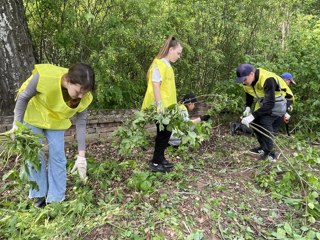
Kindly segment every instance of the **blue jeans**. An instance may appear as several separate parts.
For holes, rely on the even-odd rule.
[[[30,177],[30,181],[35,181],[39,188],[38,190],[34,189],[29,189],[29,198],[42,197],[46,197],[46,202],[49,203],[53,201],[60,202],[65,199],[66,183],[66,159],[64,147],[64,130],[55,130],[41,129],[33,126],[29,124],[25,124],[35,133],[44,135],[47,141],[48,147],[48,170],[46,167],[45,153],[42,150],[39,155],[39,159],[41,163],[41,167],[40,171],[36,171],[31,165],[29,165]]]

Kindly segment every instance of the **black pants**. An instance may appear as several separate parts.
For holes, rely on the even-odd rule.
[[[164,154],[166,148],[167,148],[170,137],[172,132],[167,130],[166,127],[168,126],[164,126],[164,130],[160,131],[159,128],[159,124],[156,124],[157,128],[157,133],[155,141],[154,155],[153,156],[152,162],[157,164],[162,163],[163,160],[165,159]]]
[[[255,134],[262,150],[264,150],[265,154],[269,154],[273,149],[273,138],[271,134],[275,133],[274,132],[279,130],[278,127],[280,120],[282,121],[282,117],[273,116],[269,115],[265,115],[254,119],[253,123],[255,123],[253,126],[259,130],[254,129]]]
[[[275,121],[274,125],[273,123],[273,128],[274,134],[277,134],[279,131],[283,123],[283,118],[285,117],[278,117]]]

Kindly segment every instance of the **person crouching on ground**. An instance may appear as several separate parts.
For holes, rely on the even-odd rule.
[[[196,118],[192,119],[189,118],[189,113],[193,111],[195,109],[195,105],[197,101],[197,100],[194,94],[192,93],[188,93],[190,94],[187,94],[183,97],[181,106],[183,113],[185,122],[186,121],[191,121],[194,123],[198,123],[202,121],[207,121],[210,119],[210,115],[203,115]],[[181,142],[181,141],[182,140],[174,135],[178,132],[175,130],[173,130],[171,136],[169,140],[169,145],[175,147],[179,146]]]
[[[281,121],[286,111],[286,104],[283,100],[283,107],[280,113],[275,114],[273,111],[277,97],[282,95],[284,91],[280,90],[289,88],[282,78],[273,73],[261,68],[255,68],[249,64],[240,64],[237,68],[236,73],[237,77],[236,82],[244,85],[244,89],[246,93],[246,106],[250,109],[255,97],[257,101],[255,111],[242,119],[241,123],[249,127],[253,122],[253,129],[260,145],[260,146],[249,150],[249,152],[258,155],[260,160],[268,159],[270,161],[276,161],[277,157],[273,149],[273,138],[272,134],[274,131],[274,125],[281,117]]]
[[[287,98],[286,96],[287,102],[287,111],[284,117],[285,117],[284,121],[286,122],[284,123],[288,123],[291,117],[290,113],[291,114],[293,110],[293,104],[294,98]],[[280,76],[286,83],[289,87],[293,84],[295,85],[296,83],[294,79],[293,78],[292,74],[288,72],[286,72],[280,75]]]

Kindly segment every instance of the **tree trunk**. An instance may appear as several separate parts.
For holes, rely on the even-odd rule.
[[[35,62],[30,34],[27,25],[24,8],[22,0],[0,0],[0,76],[0,116],[9,115],[13,115],[14,103],[16,92],[22,82],[29,77]]]

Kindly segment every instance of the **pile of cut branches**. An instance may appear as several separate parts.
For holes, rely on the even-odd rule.
[[[135,112],[134,116],[125,122],[115,131],[114,135],[116,138],[113,145],[119,148],[120,155],[130,155],[133,149],[146,147],[149,143],[149,135],[145,128],[146,124],[159,124],[159,129],[163,130],[165,126],[169,131],[176,130],[176,137],[181,137],[181,143],[179,148],[183,148],[192,147],[197,148],[203,140],[208,139],[211,131],[211,124],[207,122],[202,122],[194,125],[191,121],[186,121],[186,117],[185,113],[177,103],[164,109],[163,113],[158,113],[155,106],[150,107],[144,111],[139,111]]]
[[[20,123],[17,123],[17,129],[13,131],[10,131],[0,134],[0,169],[4,170],[8,164],[12,161],[14,161],[13,167],[10,163],[10,170],[1,178],[4,180],[10,177],[17,175],[19,169],[19,176],[22,181],[28,181],[29,174],[29,170],[28,166],[32,166],[35,170],[39,171],[41,167],[41,163],[39,159],[39,154],[43,146],[40,140],[42,137],[42,135],[36,134],[31,131],[28,127]]]

